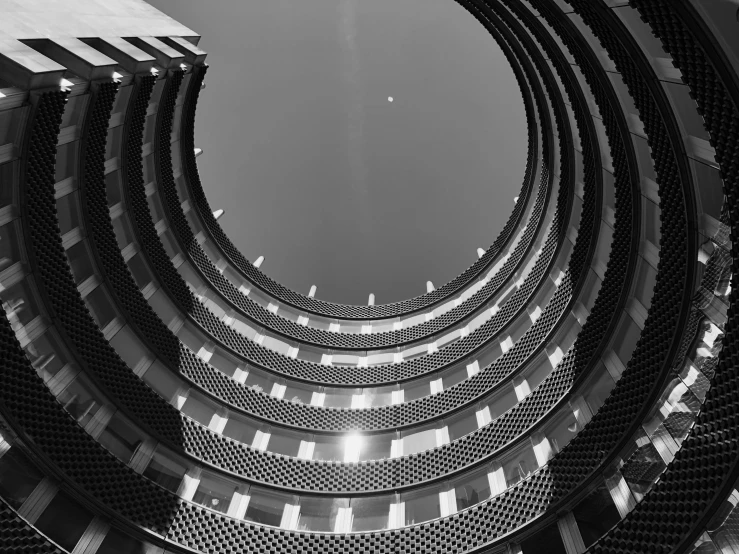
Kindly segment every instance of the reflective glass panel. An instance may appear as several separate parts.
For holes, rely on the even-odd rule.
[[[341,499],[334,498],[312,497],[300,497],[300,513],[298,523],[298,530],[316,531],[323,532],[333,532],[335,528],[336,520],[340,508],[348,508],[349,504],[349,499],[345,498]]]
[[[301,441],[305,436],[297,433],[295,433],[279,428],[272,427],[269,441],[267,449],[272,452],[294,457],[298,455]]]
[[[126,534],[112,527],[107,533],[105,538],[96,552],[96,554],[155,554],[154,546],[149,543],[145,543]]]
[[[215,474],[209,472],[203,471],[200,477],[200,481],[193,497],[193,502],[210,508],[219,512],[226,513],[234,493],[237,489],[236,483]]]
[[[143,473],[144,476],[159,484],[169,490],[176,493],[185,474],[187,466],[184,462],[174,458],[174,455],[168,452],[165,455],[161,450],[157,449],[147,467]]]
[[[34,524],[39,530],[69,552],[72,551],[93,518],[92,514],[77,503],[64,493],[59,492],[52,500]]]
[[[312,459],[316,460],[337,461],[343,461],[344,457],[344,442],[341,437],[318,435],[314,435],[313,439],[315,443],[315,447]]]
[[[57,398],[66,410],[84,427],[101,407],[91,390],[81,381],[77,379],[61,392]]]
[[[126,463],[129,462],[138,447],[143,441],[137,429],[117,413],[113,416],[97,440],[117,457]]]
[[[22,452],[15,448],[12,448],[0,458],[0,494],[4,500],[14,508],[18,509],[42,480],[43,476],[28,460]]]
[[[353,498],[351,501],[353,519],[352,530],[357,532],[387,529],[389,516],[390,504],[394,502],[394,495],[388,495],[379,497]]]
[[[452,482],[455,493],[457,507],[458,511],[467,508],[489,498],[491,494],[487,467],[467,475],[465,475]]]
[[[412,431],[407,434],[402,434],[403,438],[403,455],[407,455],[431,449],[436,447],[436,428],[432,428],[421,431]]]
[[[250,498],[244,519],[250,521],[267,525],[278,526],[280,525],[284,508],[287,503],[294,504],[294,497],[289,495],[254,487],[251,487],[249,494]]]
[[[621,518],[608,489],[602,482],[598,487],[584,499],[572,510],[586,548],[590,546],[613,526],[619,522]]]
[[[427,521],[440,517],[441,513],[440,508],[439,489],[435,487],[401,494],[401,501],[405,503],[405,521],[406,525],[410,525]]]

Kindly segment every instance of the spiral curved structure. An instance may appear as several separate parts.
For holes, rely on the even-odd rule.
[[[0,542],[3,552],[84,554],[281,552],[658,553],[739,552],[739,389],[735,230],[739,221],[739,7],[733,0],[456,0],[489,31],[511,65],[524,105],[528,128],[528,159],[517,203],[499,236],[474,264],[453,280],[422,296],[386,305],[346,306],[299,294],[270,279],[240,253],[221,229],[197,170],[194,122],[208,67],[197,34],[139,0],[102,4],[82,0],[70,6],[0,2],[6,22],[0,34],[0,401]]]

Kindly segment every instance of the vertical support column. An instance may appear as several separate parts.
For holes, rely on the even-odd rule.
[[[576,521],[572,512],[567,512],[557,520],[557,525],[566,550],[568,554],[581,554],[585,552],[585,546]]]
[[[396,529],[405,526],[405,503],[399,501],[399,495],[396,495],[397,499],[396,503],[391,504],[389,514],[388,527],[391,529]]]
[[[239,490],[235,491],[228,508],[227,515],[236,519],[243,519],[247,509],[250,498],[250,496],[246,493],[247,487],[243,486],[239,488]]]
[[[549,460],[553,454],[551,445],[548,439],[543,433],[539,432],[532,436],[532,442],[535,456],[537,461],[538,467],[544,466]]]
[[[300,512],[300,508],[299,504],[286,504],[284,509],[280,527],[285,529],[292,530],[298,529],[297,528]]]
[[[577,421],[582,429],[592,418],[593,414],[588,404],[582,396],[578,396],[570,401],[570,406]]]
[[[615,470],[613,474],[606,478],[605,482],[615,506],[617,509],[621,518],[624,518],[636,505],[636,500],[631,491],[620,470]]]
[[[499,462],[495,461],[492,465],[489,473],[488,474],[488,480],[491,491],[491,496],[495,496],[505,491],[507,487],[506,481],[503,468]]]
[[[182,499],[191,501],[200,483],[200,477],[202,470],[200,467],[196,466],[190,468],[184,476],[177,493]]]
[[[456,500],[455,491],[452,487],[451,489],[442,491],[439,492],[439,497],[440,513],[442,517],[445,517],[453,514],[457,512],[457,505]]]
[[[145,470],[152,458],[158,443],[152,439],[146,439],[137,449],[129,462],[129,466],[137,473],[142,474]]]
[[[508,543],[507,546],[506,554],[523,554],[522,548],[520,544],[514,543]]]
[[[523,400],[531,391],[528,383],[526,379],[522,377],[518,377],[513,380],[514,388],[515,393],[518,401]]]
[[[102,543],[110,527],[109,524],[96,516],[90,523],[79,540],[75,547],[70,554],[94,554]]]
[[[298,458],[306,460],[311,460],[314,452],[315,446],[315,442],[302,440],[301,441],[298,454]]]
[[[479,373],[480,369],[478,360],[476,360],[466,366],[468,377],[470,378]]]
[[[46,476],[34,489],[22,504],[18,510],[18,514],[28,521],[29,523],[34,524],[58,492],[58,485]]]

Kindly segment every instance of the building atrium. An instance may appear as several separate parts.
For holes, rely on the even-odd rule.
[[[463,273],[419,296],[394,303],[338,304],[286,288],[241,253],[221,227],[224,206],[211,205],[197,163],[209,154],[194,132],[199,98],[208,94],[206,73],[219,62],[199,47],[199,34],[140,0],[0,1],[0,459],[0,552],[27,554],[450,553],[529,554],[739,553],[739,366],[739,293],[734,230],[739,228],[739,2],[735,0],[455,0],[484,28],[509,62],[525,110],[528,150],[518,196],[501,231]]]

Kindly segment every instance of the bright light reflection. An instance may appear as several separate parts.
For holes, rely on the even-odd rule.
[[[389,96],[388,99],[388,101],[392,103],[394,100],[395,99],[391,96]]]
[[[358,462],[359,460],[361,449],[364,442],[364,437],[356,434],[345,436],[344,443],[345,445],[344,462]]]

